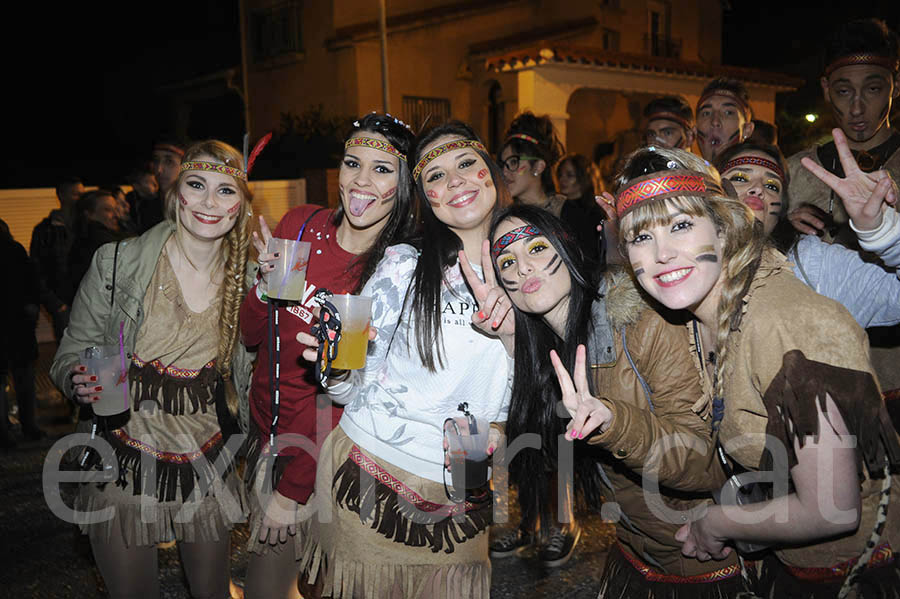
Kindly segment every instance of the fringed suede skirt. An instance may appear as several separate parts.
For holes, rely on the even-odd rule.
[[[728,599],[754,596],[746,593],[739,567],[735,562],[703,574],[692,576],[678,576],[659,573],[629,553],[617,543],[611,547],[601,579],[598,599]]]
[[[774,556],[770,556],[763,563],[760,585],[760,595],[767,598],[790,599],[831,599],[837,596],[843,584],[846,575],[855,563],[853,560],[826,568],[794,568],[786,565]],[[900,562],[888,543],[884,543],[876,548],[866,567],[859,576],[848,595],[848,599],[900,599]]]
[[[327,597],[376,599],[395,598],[449,599],[454,598],[489,599],[491,570],[488,554],[488,534],[492,506],[489,493],[483,502],[454,504],[447,499],[444,486],[372,457],[354,443],[339,426],[327,437],[319,457],[315,492],[307,507],[313,507],[297,536],[297,553],[302,568],[312,584],[321,576],[324,581],[323,595]]]

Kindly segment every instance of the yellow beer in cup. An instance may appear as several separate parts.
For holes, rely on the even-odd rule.
[[[329,300],[335,307],[341,321],[341,337],[338,347],[337,355],[332,364],[332,368],[336,369],[349,370],[361,369],[365,366],[368,343],[368,330],[370,322],[372,298],[352,295],[334,295]],[[327,352],[327,341],[325,349]]]

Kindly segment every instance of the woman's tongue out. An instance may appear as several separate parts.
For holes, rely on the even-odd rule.
[[[358,217],[362,215],[365,211],[378,197],[373,194],[354,190],[349,193],[349,211],[353,216]]]

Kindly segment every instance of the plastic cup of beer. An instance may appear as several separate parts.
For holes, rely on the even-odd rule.
[[[334,295],[329,300],[335,307],[341,321],[341,336],[336,357],[332,364],[332,368],[346,370],[353,370],[365,367],[368,344],[368,332],[371,316],[372,298],[353,295]]]
[[[267,247],[268,253],[279,253],[279,257],[276,261],[274,270],[267,275],[267,296],[276,299],[295,301],[301,301],[304,294],[305,282],[311,244],[307,242],[277,238],[270,238]]]
[[[123,359],[119,345],[108,345],[87,347],[81,354],[81,362],[86,368],[86,374],[96,376],[97,380],[93,385],[101,386],[103,390],[98,393],[99,399],[91,404],[95,414],[99,416],[111,416],[119,414],[129,409],[128,361]]]

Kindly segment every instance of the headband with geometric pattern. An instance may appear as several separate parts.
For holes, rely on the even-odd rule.
[[[638,204],[644,201],[685,195],[698,196],[726,195],[721,186],[704,174],[694,171],[683,169],[672,169],[642,176],[630,182],[616,195],[616,212],[620,219]]]
[[[382,151],[393,155],[404,161],[406,160],[406,156],[398,150],[391,144],[387,142],[367,137],[353,137],[345,142],[345,150],[355,146],[367,147]]]
[[[861,64],[879,66],[887,69],[893,73],[896,73],[900,67],[900,62],[897,58],[893,58],[867,53],[857,53],[842,57],[834,61],[825,68],[825,77],[828,78],[837,69],[846,66]]]
[[[765,158],[754,156],[739,156],[727,162],[723,167],[721,171],[723,174],[731,169],[741,165],[747,164],[761,167],[769,170],[775,173],[783,181],[785,177],[782,169],[774,162]]]
[[[678,123],[684,128],[689,130],[693,127],[693,123],[689,121],[680,115],[669,111],[661,110],[651,114],[645,119],[648,123],[654,120],[664,119]]]
[[[507,247],[518,240],[543,235],[540,230],[532,225],[524,225],[511,230],[499,238],[491,247],[491,254],[494,259]]]
[[[202,161],[192,161],[182,163],[180,171],[187,171],[192,170],[201,171],[216,172],[234,177],[242,180],[246,182],[248,179],[246,172],[237,168],[221,164]]]
[[[464,139],[447,142],[440,145],[427,152],[418,162],[413,172],[414,181],[417,181],[424,168],[432,161],[438,157],[448,152],[464,148],[471,147],[486,153],[486,149],[482,143],[476,140]]]
[[[736,102],[743,112],[745,117],[749,120],[753,114],[752,110],[747,102],[739,95],[729,90],[719,88],[709,91],[708,93],[701,97],[697,104],[697,108],[696,112],[698,116],[701,108],[706,101],[710,98],[717,95],[728,98]]]

